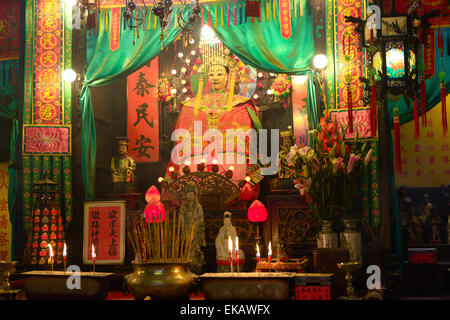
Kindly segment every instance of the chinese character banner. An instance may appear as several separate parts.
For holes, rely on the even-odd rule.
[[[8,204],[8,187],[9,183],[8,168],[8,162],[2,162],[0,165],[0,260],[11,260],[11,235],[12,231],[9,217]]]
[[[71,67],[72,53],[71,41],[72,29],[72,8],[67,1],[59,0],[25,0],[25,7],[24,84],[24,94],[23,117],[24,130],[22,144],[31,152],[22,154],[23,202],[23,212],[24,230],[29,233],[31,226],[32,207],[35,201],[35,195],[32,191],[34,183],[43,178],[45,172],[49,178],[55,181],[60,185],[62,196],[57,195],[57,200],[65,217],[64,222],[66,226],[72,221],[72,187],[70,145],[71,129],[71,84],[62,80],[62,71]],[[24,128],[34,127],[30,130]],[[57,127],[61,129],[51,129]]]
[[[397,187],[404,185],[410,187],[435,187],[443,184],[447,185],[450,180],[450,139],[448,135],[444,137],[441,122],[441,102],[427,113],[427,125],[421,128],[419,139],[414,139],[414,121],[410,121],[400,127],[400,137],[402,168],[402,173],[396,175],[396,183]],[[450,95],[446,95],[447,106],[450,102]]]
[[[146,65],[129,76],[127,80],[128,92],[128,137],[130,141],[128,149],[130,156],[134,158],[136,162],[140,163],[149,162],[159,162],[159,112],[157,96],[158,70],[158,57],[152,60],[150,65]]]

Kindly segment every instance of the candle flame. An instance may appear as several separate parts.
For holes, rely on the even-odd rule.
[[[230,165],[232,166],[229,166],[229,170],[233,171],[234,170],[234,166]]]
[[[66,257],[67,255],[67,247],[65,242],[64,244],[63,253],[63,257]]]
[[[271,242],[269,242],[268,249],[268,255],[271,256],[272,256],[272,251]]]
[[[232,240],[230,235],[228,238],[228,246],[230,253],[232,250]]]
[[[236,237],[236,242],[235,251],[238,251],[239,249],[238,241],[238,237]]]
[[[169,172],[174,172],[175,168],[174,170],[174,167],[170,166],[172,167],[169,167]]]
[[[50,251],[50,258],[53,258],[54,255],[52,247],[49,243],[48,246],[48,247]]]
[[[260,252],[258,244],[256,244],[256,246],[257,254],[256,254],[259,259],[260,256]]]
[[[92,258],[95,259],[96,258],[96,254],[94,245],[92,243]]]

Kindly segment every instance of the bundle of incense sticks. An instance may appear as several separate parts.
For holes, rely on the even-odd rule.
[[[128,237],[135,252],[138,262],[188,262],[190,248],[194,235],[194,225],[191,225],[187,230],[183,230],[181,222],[182,218],[175,209],[171,218],[168,213],[164,221],[154,219],[152,224],[146,219],[134,219],[132,228],[128,233]]]

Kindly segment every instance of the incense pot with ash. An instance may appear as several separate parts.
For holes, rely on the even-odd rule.
[[[187,299],[193,287],[194,281],[196,276],[189,271],[189,251],[194,235],[194,227],[182,234],[181,225],[182,216],[174,211],[172,217],[169,213],[165,218],[154,219],[152,223],[145,219],[134,220],[133,225],[133,232],[127,233],[136,255],[136,259],[133,263],[133,273],[127,275],[125,279],[131,292],[136,299],[141,300],[149,296],[152,300],[165,299]]]

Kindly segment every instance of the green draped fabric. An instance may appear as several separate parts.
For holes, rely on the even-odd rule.
[[[316,50],[314,46],[312,13],[307,9],[307,2],[303,0],[303,16],[300,17],[300,7],[297,8],[297,19],[294,13],[293,5],[298,2],[291,1],[291,20],[292,36],[288,39],[284,39],[281,35],[280,29],[279,6],[276,6],[276,20],[273,20],[273,9],[272,2],[269,3],[269,12],[266,11],[266,1],[261,2],[261,23],[256,17],[253,23],[250,17],[245,17],[245,1],[236,1],[236,25],[234,25],[234,6],[230,6],[230,27],[228,27],[228,8],[227,4],[204,5],[204,22],[208,21],[208,15],[211,15],[211,25],[216,35],[230,51],[247,64],[257,69],[275,73],[282,73],[294,75],[308,75],[308,120],[310,129],[316,128],[318,121],[313,72],[310,68],[312,59]],[[223,16],[223,27],[222,24],[222,14]],[[267,15],[270,21],[266,20]]]
[[[281,35],[280,28],[279,7],[277,1],[276,12],[276,20],[273,20],[272,1],[269,5],[269,12],[266,12],[265,0],[261,2],[261,23],[255,17],[255,22],[251,22],[251,18],[245,18],[245,1],[237,1],[237,8],[236,26],[234,24],[234,7],[230,9],[230,27],[228,27],[228,12],[226,4],[217,5],[207,5],[203,7],[210,11],[212,21],[211,25],[219,39],[237,56],[247,64],[261,70],[277,73],[296,74],[303,74],[304,70],[310,67],[315,51],[313,36],[313,24],[312,15],[307,6],[307,1],[302,1],[303,7],[303,16],[300,17],[300,8],[298,8],[297,18],[294,17],[293,6],[295,2],[291,0],[291,26],[292,34],[289,39],[284,39]],[[224,24],[221,25],[222,8]],[[269,13],[269,22],[265,19]],[[215,19],[219,19],[216,27]]]
[[[435,42],[435,76],[425,81],[426,85],[427,105],[427,111],[439,104],[441,99],[440,94],[440,84],[439,73],[441,69],[441,60],[439,51],[437,47],[437,31],[436,29]],[[391,100],[388,100],[388,107],[390,128],[393,128],[393,118],[394,114],[393,109],[398,106],[399,109],[399,114],[400,125],[414,120],[413,102],[411,100],[408,106],[403,96],[398,96],[396,97],[391,97]],[[445,81],[446,89],[446,93],[450,94],[450,61],[447,55],[447,47],[446,40],[444,40],[444,54],[443,58],[444,60],[443,69],[446,74]],[[443,39],[447,39],[447,35],[450,36],[450,28],[443,29]]]
[[[9,183],[8,194],[8,207],[12,229],[11,258],[14,259],[15,247],[15,235],[14,230],[16,218],[17,185],[16,155],[16,150],[18,135],[18,123],[17,114],[18,102],[17,97],[12,86],[8,84],[7,85],[3,84],[0,88],[0,95],[3,96],[3,100],[5,104],[0,103],[0,116],[11,119],[12,123],[12,128],[10,140],[10,160],[8,166]]]
[[[157,29],[153,29],[153,15],[147,17],[144,22],[145,30],[139,29],[139,37],[133,46],[134,31],[127,27],[123,29],[124,23],[122,14],[124,9],[122,9],[121,18],[121,24],[120,45],[119,49],[113,52],[109,49],[110,39],[110,32],[106,32],[104,28],[99,28],[98,34],[87,35],[87,68],[85,80],[80,99],[82,120],[82,175],[85,191],[85,199],[90,200],[95,198],[96,145],[95,122],[91,99],[90,87],[110,84],[118,78],[125,77],[137,70],[157,56],[161,51],[160,29],[158,21]],[[164,40],[165,47],[167,46],[177,37],[181,30],[172,26]],[[190,11],[190,6],[184,7],[184,15],[188,16]],[[151,28],[147,29],[148,21],[149,17],[152,18]],[[174,21],[175,9],[172,15],[172,21]]]

